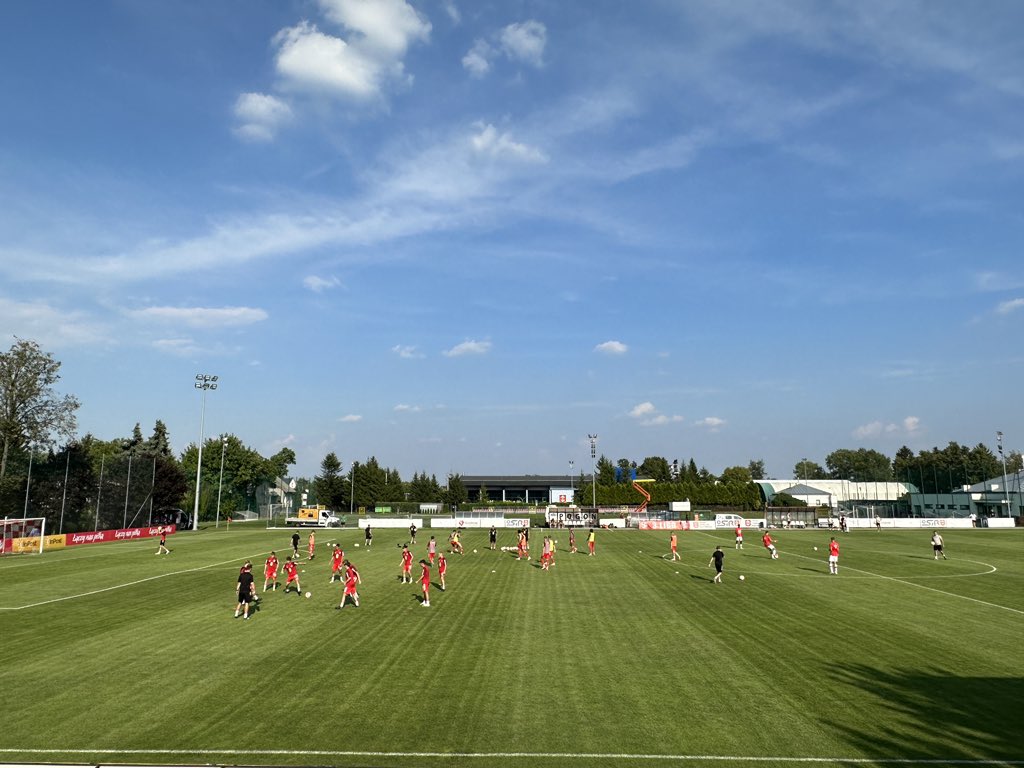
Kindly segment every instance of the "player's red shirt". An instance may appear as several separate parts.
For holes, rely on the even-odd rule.
[[[738,525],[737,524],[735,531],[736,538],[737,537],[742,537],[742,527]]]
[[[356,593],[359,580],[359,576],[357,571],[353,566],[349,566],[346,571],[345,592],[346,595],[352,595]]]
[[[291,561],[286,561],[284,568],[288,578],[288,581],[297,580],[298,576],[297,569],[295,563]]]
[[[340,548],[336,547],[333,551],[332,556],[332,570],[335,572],[339,571],[343,562],[344,554]]]
[[[275,578],[276,576],[279,564],[276,556],[271,556],[266,560],[265,567],[265,574],[267,578]]]
[[[429,565],[424,563],[425,564],[421,564],[422,571],[421,578],[421,582],[424,586],[428,586],[430,582],[430,570]]]
[[[765,547],[769,547],[773,543],[772,539],[770,535],[766,533],[763,537],[763,543]]]
[[[677,535],[673,533],[670,537],[670,544],[672,551],[676,551],[677,547]]]
[[[830,541],[830,555],[838,557],[839,553],[839,544],[835,541]]]
[[[438,567],[439,575],[445,575],[447,567],[447,562],[442,552],[439,557],[438,563]]]
[[[407,572],[411,571],[411,568],[413,560],[413,556],[411,552],[407,549],[402,552],[402,565],[403,571]]]

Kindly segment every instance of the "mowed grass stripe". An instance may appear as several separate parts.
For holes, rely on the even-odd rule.
[[[25,657],[2,671],[4,685],[19,691],[19,706],[6,717],[0,747],[49,748],[55,734],[38,729],[40,719],[61,724],[60,742],[71,748],[154,748],[155,743],[196,756],[204,749],[238,749],[237,712],[254,713],[255,727],[245,733],[246,748],[271,752],[300,739],[306,751],[265,761],[302,763],[319,748],[365,766],[368,753],[389,753],[371,764],[410,765],[400,753],[551,754],[547,764],[580,764],[575,755],[801,755],[983,759],[1020,757],[1020,748],[998,725],[1020,697],[1021,664],[1011,650],[1021,625],[1015,616],[887,580],[824,578],[824,558],[788,556],[822,541],[820,531],[782,536],[782,560],[771,562],[758,545],[736,553],[729,535],[682,538],[683,564],[666,563],[667,535],[599,531],[597,558],[568,554],[566,533],[559,530],[559,558],[551,573],[486,549],[484,532],[468,531],[466,557],[450,556],[449,592],[432,591],[432,608],[419,608],[417,586],[398,583],[400,531],[377,531],[373,551],[353,548],[361,532],[339,534],[364,576],[363,608],[334,611],[341,585],[328,586],[329,563],[323,534],[316,561],[304,564],[303,584],[312,599],[271,593],[251,621],[231,620],[238,562],[216,567],[218,557],[286,549],[288,531],[233,530],[182,535],[173,555],[99,558],[78,564],[75,580],[117,573],[126,582],[175,558],[213,568],[26,612],[0,615],[0,630]],[[843,560],[881,569],[909,565],[922,575],[948,564],[920,560],[920,534],[862,532],[843,538]],[[992,600],[1003,604],[1022,567],[1013,558],[1021,539],[1012,532],[978,540],[1006,570],[1006,578],[984,577]],[[726,584],[712,585],[705,565],[716,540],[727,549]],[[424,767],[453,764],[429,755],[413,759]],[[609,764],[634,764],[643,758],[616,757]],[[544,531],[533,531],[535,555]]]

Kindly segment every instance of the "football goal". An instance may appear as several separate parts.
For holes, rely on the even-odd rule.
[[[4,518],[0,523],[0,555],[42,553],[45,535],[45,518]]]

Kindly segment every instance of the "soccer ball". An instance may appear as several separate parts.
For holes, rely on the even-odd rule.
[[[311,592],[307,591],[305,594],[306,599],[311,598]]]
[[[739,578],[740,581],[744,581],[745,580],[745,576],[744,575],[740,575]]]
[[[359,543],[355,543],[355,548],[359,548],[360,544]]]
[[[817,551],[818,549],[816,546],[812,549],[814,549],[814,551]]]
[[[474,548],[473,553],[477,553],[477,549],[475,549]]]

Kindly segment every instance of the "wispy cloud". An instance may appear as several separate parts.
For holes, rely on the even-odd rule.
[[[537,20],[528,20],[523,22],[509,24],[498,32],[492,39],[478,38],[462,60],[463,67],[474,77],[483,77],[491,71],[492,63],[502,55],[510,61],[524,64],[537,68],[543,67],[545,50],[547,45],[547,27]]]
[[[996,308],[996,313],[1002,315],[1007,315],[1017,311],[1024,307],[1024,298],[1019,298],[1001,302]]]
[[[492,347],[491,341],[483,341],[467,340],[442,353],[447,357],[456,357],[468,355],[480,355],[488,353]]]
[[[920,418],[913,416],[908,416],[899,423],[885,422],[878,420],[859,426],[853,430],[852,436],[858,439],[865,439],[874,438],[884,435],[891,435],[898,434],[910,436],[918,432],[920,428]]]
[[[339,278],[332,276],[326,278],[314,275],[309,275],[303,279],[303,285],[308,289],[316,293],[320,293],[331,288],[337,287],[341,284]]]
[[[416,405],[402,404],[395,405],[393,410],[396,412],[410,412],[415,413],[421,411],[421,407]]]
[[[55,348],[108,341],[111,337],[110,329],[84,312],[76,310],[68,311],[41,300],[24,302],[0,297],[0,328],[18,329],[18,335],[30,338],[49,348]],[[15,336],[0,333],[0,337],[12,341]]]
[[[727,422],[723,419],[718,417],[708,416],[695,422],[696,426],[706,427],[711,432],[718,432]]]
[[[654,404],[649,401],[645,401],[635,406],[629,412],[629,416],[633,418],[638,419],[641,426],[661,426],[673,423],[680,423],[684,421],[684,417],[677,415],[670,415],[659,413]]]
[[[594,351],[612,355],[620,355],[625,354],[628,350],[628,346],[621,342],[614,340],[609,340],[595,346]]]
[[[421,359],[425,355],[418,351],[416,346],[396,345],[390,349],[395,354],[404,359]]]
[[[361,421],[363,417],[357,414],[348,414],[343,416],[338,419],[339,422],[348,423],[353,423]]]
[[[199,328],[231,327],[248,325],[266,320],[268,315],[263,309],[240,307],[208,308],[202,307],[164,307],[150,307],[138,310],[129,310],[125,313],[133,319],[165,322]]]
[[[234,113],[240,124],[234,129],[237,136],[249,141],[264,142],[273,140],[282,126],[291,121],[293,114],[288,104],[275,96],[261,93],[243,93],[238,97],[234,106]]]

